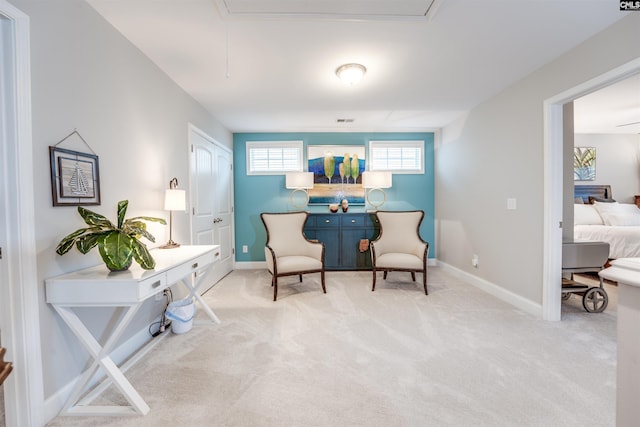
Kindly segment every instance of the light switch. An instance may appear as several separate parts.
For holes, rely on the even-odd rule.
[[[516,210],[517,204],[517,202],[515,198],[508,198],[507,201],[507,209],[510,210]]]

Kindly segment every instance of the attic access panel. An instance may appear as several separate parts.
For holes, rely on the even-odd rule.
[[[433,13],[434,4],[437,0],[307,0],[215,0],[221,14],[230,17],[252,17],[257,18],[280,17],[298,17],[302,16],[344,19],[424,19],[429,17],[429,12]]]

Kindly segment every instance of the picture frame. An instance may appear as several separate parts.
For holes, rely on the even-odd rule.
[[[594,181],[596,178],[596,147],[574,147],[574,181]]]
[[[99,159],[97,155],[80,152],[54,146],[49,146],[50,158],[52,197],[53,206],[63,206],[100,205]]]
[[[365,205],[365,193],[362,183],[362,174],[365,170],[366,162],[366,150],[364,145],[310,145],[307,149],[307,155],[308,171],[314,173],[314,187],[309,190],[309,204],[313,205],[332,204],[339,203],[345,199],[352,205]],[[349,165],[345,163],[345,157],[349,157]],[[352,164],[357,165],[357,169],[351,168]]]

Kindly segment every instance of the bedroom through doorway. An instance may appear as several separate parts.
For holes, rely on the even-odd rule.
[[[543,295],[542,310],[544,320],[561,321],[561,296],[563,225],[567,225],[566,216],[568,209],[573,210],[573,179],[566,179],[565,170],[567,151],[564,145],[566,126],[573,127],[573,115],[568,123],[563,110],[567,104],[573,106],[574,101],[640,73],[640,57],[584,83],[551,97],[544,102],[544,126],[545,130],[544,141],[544,248],[543,271]],[[568,225],[573,223],[572,214]],[[569,153],[573,153],[573,144]]]

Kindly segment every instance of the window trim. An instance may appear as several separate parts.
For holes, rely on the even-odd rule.
[[[369,170],[374,171],[387,171],[396,174],[425,174],[425,140],[369,140],[368,155]],[[420,151],[420,169],[403,169],[381,168],[376,168],[373,162],[374,157],[373,152],[374,148],[387,147],[392,147],[390,146],[413,148],[418,148]]]
[[[300,172],[304,171],[304,144],[302,140],[280,140],[278,141],[246,141],[246,174],[249,176],[272,175],[283,175],[289,172]],[[277,169],[256,171],[252,170],[251,150],[255,148],[293,148],[297,150],[298,154],[297,164],[295,168],[287,169]]]

